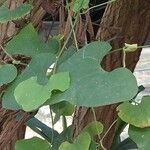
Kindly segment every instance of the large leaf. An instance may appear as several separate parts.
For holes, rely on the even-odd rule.
[[[37,137],[32,137],[34,138],[28,139],[20,140],[16,142],[15,146],[15,150],[51,150],[51,148],[50,144],[46,141]]]
[[[19,19],[23,17],[29,13],[31,11],[32,7],[31,5],[27,4],[23,4],[18,7],[12,10],[10,10],[5,6],[1,6],[0,9],[0,23],[4,23],[10,21]]]
[[[17,74],[17,70],[15,66],[10,64],[5,64],[7,65],[3,65],[1,66],[0,64],[0,86],[2,86],[4,84],[10,83],[11,82],[16,78]]]
[[[138,104],[134,105],[136,104],[131,104],[130,102],[126,102],[118,106],[117,110],[119,111],[118,114],[120,118],[124,121],[137,127],[141,127],[142,128],[146,127],[150,127],[150,96],[144,96],[142,99],[141,103],[137,105]]]
[[[5,48],[5,49],[8,53],[12,55],[15,54],[21,54],[27,56],[33,57],[37,55],[37,54],[44,53],[53,52],[57,52],[59,49],[59,43],[57,39],[51,39],[46,43],[40,40],[37,34],[37,33],[32,25],[33,24],[29,24],[21,30],[18,35],[17,35],[9,42],[7,44]]]
[[[132,126],[130,126],[129,129],[129,137],[137,144],[138,150],[149,150],[150,146],[150,128],[139,128]]]
[[[14,92],[14,95],[17,102],[23,109],[25,111],[31,111],[35,110],[41,106],[45,101],[51,97],[51,93],[53,90],[57,90],[64,91],[69,88],[70,82],[69,73],[67,72],[63,72],[65,73],[59,73],[52,75],[46,84],[42,85],[43,84],[38,84],[37,79],[37,77],[32,77],[20,83],[16,88]]]
[[[75,142],[72,144],[71,144],[68,142],[66,142],[62,143],[59,149],[60,150],[89,150],[90,142],[91,144],[91,139],[89,134],[85,132],[83,132],[83,133],[79,135]]]
[[[86,132],[90,134],[91,138],[92,137],[96,135],[100,135],[102,133],[103,129],[103,125],[99,122],[92,122],[88,124],[82,131],[82,132]]]
[[[52,99],[49,100],[49,104],[51,104],[62,101],[67,101],[79,106],[85,106],[90,107],[106,105],[116,103],[123,101],[127,101],[133,98],[136,94],[138,90],[137,84],[136,80],[134,76],[128,69],[124,68],[119,68],[114,70],[110,72],[107,72],[101,68],[100,63],[105,55],[110,51],[111,47],[108,42],[94,42],[82,48],[82,49],[77,53],[64,62],[58,67],[58,71],[69,71],[70,73],[71,83],[70,87],[66,92],[54,95]]]
[[[42,53],[32,58],[31,62],[27,68],[23,71],[21,75],[19,75],[17,79],[8,87],[6,92],[4,94],[2,103],[4,108],[16,110],[21,108],[17,103],[15,98],[14,95],[14,91],[18,84],[34,76],[37,77],[37,82],[40,84],[46,84],[48,82],[48,78],[46,76],[47,69],[48,69],[50,65],[54,62],[55,58],[55,56],[49,53]]]

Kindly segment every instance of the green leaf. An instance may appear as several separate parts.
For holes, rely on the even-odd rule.
[[[137,127],[146,128],[144,127],[149,127],[150,125],[150,96],[144,96],[142,99],[141,103],[134,105],[136,104],[131,104],[130,102],[126,102],[118,106],[117,110],[119,111],[118,114],[120,118],[124,121]]]
[[[59,114],[61,117],[61,115],[66,116],[71,116],[73,113],[75,109],[75,106],[71,104],[68,102],[63,101],[63,102],[58,103],[51,106],[52,111],[56,114]]]
[[[150,146],[150,128],[139,128],[132,126],[130,126],[129,129],[129,137],[137,144],[138,148],[138,150],[149,150]]]
[[[73,8],[74,12],[78,12],[83,9],[87,9],[89,4],[89,0],[75,0],[74,3]]]
[[[85,132],[89,133],[91,137],[95,136],[96,135],[100,135],[102,133],[103,129],[103,125],[99,122],[95,121],[97,122],[92,122],[87,125],[82,131],[83,132]]]
[[[17,102],[23,109],[25,111],[32,111],[38,109],[45,101],[51,97],[51,93],[53,90],[57,90],[64,91],[69,88],[70,80],[68,71],[63,73],[59,73],[52,75],[46,84],[42,85],[43,84],[38,84],[37,79],[37,77],[32,77],[20,83],[16,88],[14,92],[14,95]]]
[[[1,66],[0,64],[0,86],[4,85],[2,84],[7,84],[11,82],[16,78],[17,74],[17,70],[15,66],[10,64],[5,64],[7,65],[3,65]]]
[[[2,100],[3,98],[2,104],[3,108],[5,108],[15,110],[21,109],[22,108],[18,105],[14,96],[14,91],[18,84],[34,76],[37,77],[37,82],[40,84],[46,84],[48,82],[48,78],[46,76],[47,69],[48,69],[50,65],[54,62],[55,58],[55,56],[49,53],[42,53],[38,55],[34,57],[33,57],[30,63],[22,73],[17,78],[7,89],[7,90],[4,94]]]
[[[54,95],[53,96],[48,102],[50,105],[61,101],[67,101],[75,105],[80,106],[84,106],[91,107],[98,106],[107,105],[120,102],[123,101],[127,101],[131,99],[135,96],[138,91],[137,83],[135,78],[134,76],[128,69],[124,68],[118,68],[110,72],[108,72],[102,69],[100,65],[99,65],[105,55],[111,50],[111,46],[106,42],[94,42],[89,44],[83,48],[78,52],[64,62],[58,67],[58,71],[62,72],[69,71],[71,80],[71,84],[69,89],[63,93],[59,93]]]
[[[21,140],[17,141],[15,145],[15,150],[51,150],[51,147],[49,143],[45,140],[43,140],[37,137],[34,137],[30,139]]]
[[[0,23],[5,23],[9,21],[16,20],[21,18],[28,14],[31,10],[32,8],[32,6],[28,4],[23,4],[18,7],[12,10],[10,10],[5,6],[0,7]]]
[[[6,52],[12,55],[17,54],[26,55],[24,56],[34,57],[39,54],[42,53],[46,53],[50,52],[55,53],[59,50],[60,47],[59,42],[57,39],[51,39],[46,43],[45,43],[42,41],[40,39],[32,24],[29,24],[21,30],[18,35],[17,35],[9,42],[7,44],[5,48]]]
[[[71,144],[68,142],[66,142],[62,143],[60,147],[59,146],[59,150],[89,150],[90,142],[91,144],[91,139],[89,134],[85,132],[83,132],[83,133],[79,135],[75,142],[72,144]]]

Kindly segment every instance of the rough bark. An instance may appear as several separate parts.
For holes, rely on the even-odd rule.
[[[110,40],[113,47],[113,50],[116,49],[120,48],[124,46],[124,43],[136,43],[140,45],[143,45],[148,35],[150,27],[150,1],[148,0],[119,0],[107,6],[100,25],[100,28],[97,34],[97,38],[101,40]],[[105,133],[106,132],[110,125],[116,120],[117,116],[116,108],[118,104],[114,104],[114,105],[105,106],[103,107],[99,107],[95,109],[97,120],[103,123],[104,125],[104,131]],[[76,110],[73,123],[74,123],[74,135],[77,136],[86,125],[93,120],[93,114],[90,108],[81,107]],[[102,64],[103,68],[108,71],[110,71],[114,69],[115,68],[122,66],[122,53],[120,52],[116,52],[112,54],[107,56],[106,56]],[[136,52],[128,54],[126,60],[126,64],[128,69],[129,68],[133,72],[137,62],[138,62],[141,50],[136,51]],[[113,139],[115,131],[115,127],[113,127],[110,131],[105,138],[103,142],[104,146],[108,149],[110,150]],[[101,134],[102,137],[104,133],[102,135]]]
[[[12,111],[1,108],[1,104],[0,106],[0,149],[3,150],[14,150],[14,147],[16,140],[23,138],[24,138],[25,129],[25,125],[24,124],[29,117],[29,114],[25,113],[24,112],[23,118],[19,121],[16,120],[16,115],[20,112],[16,111]],[[0,24],[0,44],[2,45],[6,43],[7,41],[8,40],[12,38],[23,25],[24,27],[25,21],[23,20],[20,21],[22,22],[11,22],[3,24]],[[37,0],[33,1],[34,8],[31,13],[30,16],[32,22],[35,27],[37,27],[40,22],[42,18],[45,13],[45,11],[40,7],[42,0]],[[8,0],[7,3],[7,4],[11,10],[12,9],[16,7],[25,1],[26,0]],[[2,50],[0,50],[0,63],[2,60],[6,60],[6,57]],[[2,92],[3,88],[4,87],[0,87],[0,93]]]

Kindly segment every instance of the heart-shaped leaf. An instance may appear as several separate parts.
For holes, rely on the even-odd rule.
[[[71,144],[68,142],[66,142],[62,143],[60,147],[59,146],[59,150],[89,150],[90,142],[91,144],[91,139],[89,134],[85,132],[83,132],[83,133],[79,135],[75,142],[72,144]]]
[[[30,63],[22,73],[17,78],[7,89],[7,90],[4,94],[2,104],[4,109],[5,108],[15,110],[21,109],[19,105],[18,105],[14,96],[14,91],[18,84],[34,76],[37,78],[37,82],[40,84],[46,84],[48,82],[48,78],[46,76],[47,69],[48,69],[50,65],[54,62],[55,58],[55,56],[49,53],[42,53],[38,55],[34,57],[33,57]]]
[[[132,104],[129,102],[125,102],[122,104],[118,106],[117,110],[119,111],[118,114],[120,118],[124,121],[137,127],[143,128],[148,127],[150,127],[150,96],[144,96],[142,99],[141,103],[137,105],[138,104],[134,105],[136,104]]]
[[[0,64],[0,86],[2,86],[4,84],[10,83],[11,82],[16,78],[17,74],[17,70],[15,66],[10,64],[5,64],[7,65],[3,65],[1,66]]]
[[[14,92],[14,95],[17,102],[23,109],[25,111],[32,111],[40,107],[44,102],[51,97],[51,93],[53,90],[57,90],[64,91],[69,88],[70,81],[69,74],[68,72],[63,72],[65,73],[60,73],[52,75],[48,81],[45,85],[39,84],[38,85],[37,79],[36,77],[32,77],[20,83],[16,88]]]
[[[9,42],[7,44],[5,48],[6,52],[12,55],[17,54],[26,55],[24,56],[34,57],[39,54],[42,53],[46,53],[50,52],[55,53],[59,50],[60,47],[59,42],[57,39],[51,39],[46,43],[45,43],[42,41],[40,39],[32,24],[29,24],[21,30],[18,35],[17,35]]]
[[[149,150],[150,146],[150,128],[138,128],[131,125],[129,128],[129,137],[137,144],[138,148],[138,150]]]
[[[49,143],[45,140],[41,139],[37,137],[32,137],[34,138],[28,139],[20,140],[16,142],[15,146],[15,150],[51,150],[51,147]]]
[[[6,7],[4,6],[0,7],[0,23],[5,23],[9,21],[16,20],[21,18],[28,14],[31,10],[32,8],[32,6],[28,4],[23,4],[18,7],[12,10],[10,10]]]
[[[107,72],[100,67],[100,63],[105,55],[110,51],[111,47],[108,42],[94,42],[82,48],[78,53],[77,53],[64,62],[58,67],[58,71],[63,71],[61,72],[69,71],[71,80],[71,84],[69,89],[66,92],[54,95],[53,98],[48,101],[49,105],[50,104],[56,103],[62,101],[67,101],[73,104],[80,106],[85,106],[90,107],[106,105],[116,103],[123,101],[127,101],[131,99],[135,96],[138,91],[137,83],[135,78],[134,76],[128,69],[124,68],[119,68],[114,70],[110,72]]]

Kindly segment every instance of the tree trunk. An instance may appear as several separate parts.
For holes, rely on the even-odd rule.
[[[0,150],[14,150],[14,148],[16,140],[24,138],[25,128],[25,123],[30,116],[28,113],[22,113],[24,114],[22,119],[19,121],[16,120],[16,117],[19,112],[20,114],[20,111],[13,111],[7,110],[2,108],[0,103]],[[21,24],[16,22],[11,22],[3,24],[0,24],[0,44],[2,45],[7,42],[7,40],[11,39],[17,32],[22,26],[24,26],[25,23],[22,19]],[[33,3],[34,8],[31,13],[30,17],[32,22],[35,27],[37,27],[45,13],[46,12],[42,9],[41,4],[42,0],[34,0]],[[11,10],[12,9],[16,7],[25,1],[26,0],[8,0],[7,3],[7,4]],[[0,61],[5,60],[6,57],[2,50],[0,50]],[[0,87],[0,94],[3,90],[3,87]]]
[[[113,50],[120,48],[124,46],[124,43],[136,43],[139,45],[143,45],[147,37],[150,30],[150,1],[148,0],[117,0],[117,1],[107,6],[100,25],[100,28],[97,34],[97,39],[104,40],[108,40],[110,41],[112,46],[113,46]],[[96,116],[98,121],[102,122],[104,126],[104,131],[102,135],[101,136],[105,135],[104,134],[117,117],[117,115],[116,108],[118,104],[114,104],[114,105],[105,106],[96,108],[95,109]],[[74,123],[74,136],[77,136],[86,125],[90,122],[94,120],[93,118],[93,114],[90,108],[80,107],[76,109],[76,110],[73,123]],[[116,52],[109,55],[107,55],[103,61],[102,65],[105,70],[110,71],[114,69],[114,68],[121,67],[122,65],[122,53],[120,52]],[[141,51],[141,50],[136,51],[136,52],[128,54],[126,58],[126,64],[127,68],[133,71],[135,67],[137,62],[138,62]],[[115,131],[115,125],[109,132],[105,138],[104,139],[103,144],[107,149],[111,149],[111,146],[113,139]]]

